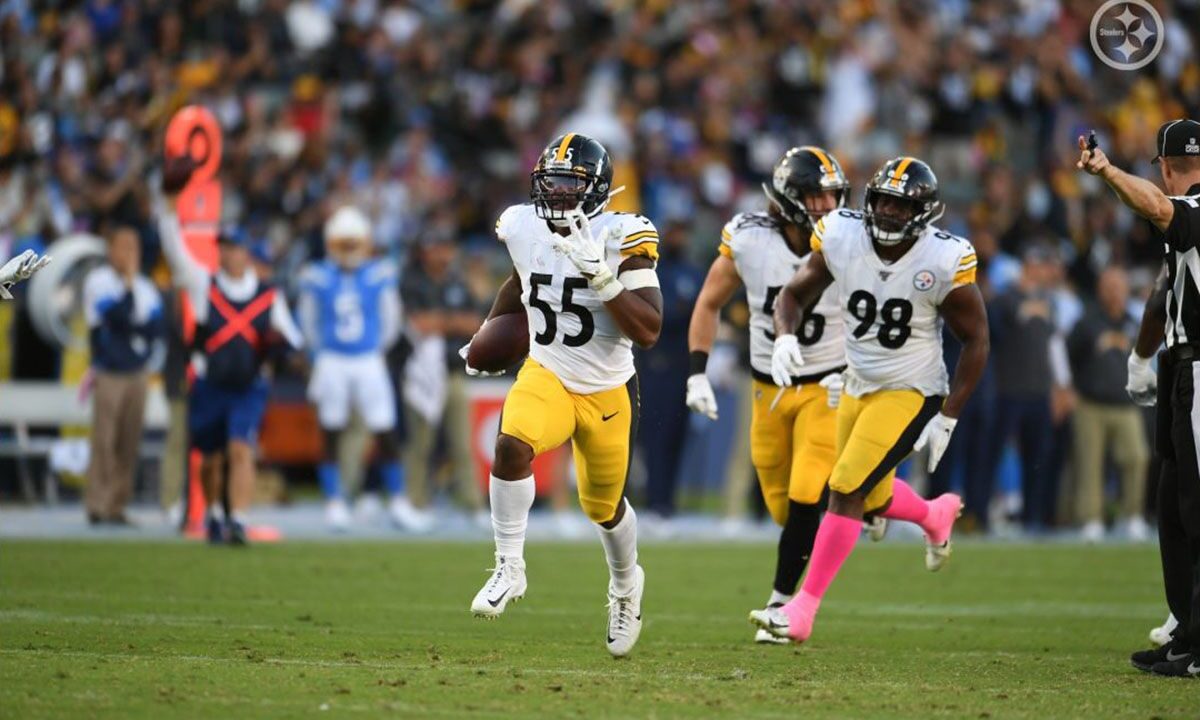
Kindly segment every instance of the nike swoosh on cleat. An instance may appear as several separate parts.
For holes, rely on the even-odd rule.
[[[606,639],[608,644],[612,644],[616,640],[610,636],[606,636]]]
[[[487,602],[494,608],[501,602],[508,593],[508,589],[506,589],[501,595],[494,600],[488,598]]]
[[[1190,653],[1184,653],[1176,654],[1172,651],[1168,650],[1166,656],[1167,662],[1172,662],[1188,657]]]

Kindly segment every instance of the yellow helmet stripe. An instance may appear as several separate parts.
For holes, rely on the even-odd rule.
[[[904,157],[897,166],[890,181],[891,186],[898,189],[904,173],[913,160],[911,157]]]
[[[566,158],[566,150],[577,133],[567,133],[564,137],[557,149],[555,159],[558,162],[563,162]]]
[[[827,174],[834,174],[835,171],[831,161],[826,153],[818,147],[812,146],[805,146],[800,149],[807,150],[817,157],[822,164]]]

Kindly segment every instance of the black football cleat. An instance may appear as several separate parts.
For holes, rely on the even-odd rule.
[[[1197,660],[1195,655],[1189,654],[1188,656],[1172,661],[1160,662],[1153,665],[1152,670],[1153,674],[1166,677],[1195,678],[1200,677],[1200,660]]]
[[[1130,657],[1131,665],[1137,669],[1146,672],[1152,672],[1155,665],[1161,663],[1169,663],[1189,659],[1192,655],[1178,640],[1173,640],[1162,647],[1135,652]]]
[[[225,528],[223,523],[215,517],[209,516],[206,520],[206,532],[208,544],[219,545],[225,543]]]
[[[234,521],[230,521],[227,525],[228,542],[234,546],[245,546],[249,544],[245,527],[242,522]]]

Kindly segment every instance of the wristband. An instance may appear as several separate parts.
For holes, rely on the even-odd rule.
[[[689,375],[703,374],[706,372],[706,368],[709,356],[708,352],[696,350],[689,353]]]

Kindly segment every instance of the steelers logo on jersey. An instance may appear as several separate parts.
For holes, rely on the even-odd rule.
[[[935,285],[935,276],[931,271],[923,270],[914,275],[913,284],[916,289],[923,292],[930,290]]]

